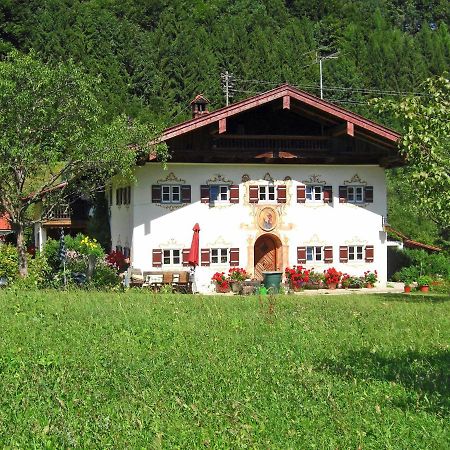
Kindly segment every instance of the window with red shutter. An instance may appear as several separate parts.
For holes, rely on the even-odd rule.
[[[201,203],[209,203],[210,201],[210,190],[208,185],[201,185],[200,188]]]
[[[182,252],[182,262],[183,266],[189,266],[189,257],[190,249],[183,249]]]
[[[210,264],[210,249],[201,248],[201,266],[209,266]]]
[[[332,186],[324,186],[323,189],[323,199],[324,203],[332,203],[333,199],[332,188]]]
[[[191,203],[191,186],[189,185],[182,185],[181,188],[181,193],[182,203]]]
[[[259,189],[258,185],[253,185],[249,186],[249,202],[252,203],[258,203],[259,197]]]
[[[230,266],[235,267],[239,266],[239,248],[231,248],[230,251]]]
[[[365,186],[364,191],[364,201],[368,203],[373,203],[374,199],[373,190],[373,186]]]
[[[297,202],[300,203],[305,203],[306,201],[306,186],[304,185],[298,185],[297,188]]]
[[[300,264],[305,264],[306,262],[306,247],[297,247],[297,263]]]
[[[370,263],[374,261],[374,247],[373,245],[369,245],[365,247],[365,262],[366,262]]]
[[[277,202],[280,203],[286,203],[286,185],[281,185],[277,186]]]
[[[162,250],[160,249],[153,249],[152,254],[152,263],[153,267],[161,267],[162,265]]]
[[[324,262],[328,264],[332,263],[333,261],[333,250],[332,246],[325,246],[324,249]]]
[[[347,201],[347,186],[339,186],[339,203],[346,203]]]
[[[159,185],[152,185],[152,203],[161,203],[161,199],[162,187]]]
[[[229,199],[230,203],[237,204],[235,203],[239,203],[239,185],[231,185],[229,188],[229,195],[230,195]]]
[[[348,261],[348,247],[346,246],[340,246],[339,250],[339,254],[340,262],[343,263],[347,263]]]

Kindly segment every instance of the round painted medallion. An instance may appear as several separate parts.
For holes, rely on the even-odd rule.
[[[278,217],[277,213],[274,209],[269,207],[264,207],[266,208],[261,209],[259,213],[258,220],[258,226],[263,230],[268,232],[273,230],[277,226],[278,222]]]

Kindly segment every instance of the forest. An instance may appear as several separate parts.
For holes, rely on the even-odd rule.
[[[389,113],[381,113],[368,103],[372,98],[398,99],[406,95],[423,95],[422,84],[427,78],[444,74],[450,68],[450,2],[442,0],[189,0],[1,0],[0,5],[0,59],[13,49],[25,52],[32,50],[45,62],[72,60],[86,72],[101,79],[101,101],[111,117],[124,113],[162,128],[189,118],[189,101],[200,92],[209,98],[214,109],[225,105],[222,76],[227,70],[231,75],[231,101],[236,101],[287,82],[315,95],[319,94],[319,59],[323,59],[324,98],[399,130],[399,125]],[[409,171],[402,168],[389,171],[389,223],[411,238],[427,243],[448,246],[448,233],[430,221],[417,207],[417,200],[405,181]]]

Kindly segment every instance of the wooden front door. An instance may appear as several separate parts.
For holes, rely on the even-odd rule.
[[[258,238],[255,244],[254,249],[255,278],[259,280],[263,280],[262,272],[267,271],[277,271],[277,250],[275,242],[273,238],[267,235],[263,235]]]

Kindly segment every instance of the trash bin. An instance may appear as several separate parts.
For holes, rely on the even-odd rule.
[[[283,273],[284,272],[278,271],[274,271],[272,272],[262,272],[263,278],[263,283],[267,290],[272,293],[279,293],[281,281]]]

